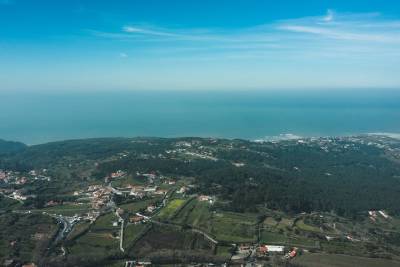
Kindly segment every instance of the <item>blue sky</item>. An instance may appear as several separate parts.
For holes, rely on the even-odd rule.
[[[264,1],[258,0],[146,0],[107,1],[93,0],[0,0],[0,91],[37,90],[63,91],[68,90],[240,90],[254,89],[263,90],[277,89],[400,88],[400,1],[335,0],[329,1],[297,0]]]

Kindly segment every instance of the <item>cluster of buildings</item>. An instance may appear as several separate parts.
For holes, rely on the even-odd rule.
[[[23,189],[0,189],[0,194],[8,198],[16,200],[21,202],[28,199],[29,198],[34,198],[37,196],[35,195],[29,195],[25,194]]]
[[[106,205],[111,199],[112,195],[112,189],[108,187],[100,185],[90,185],[88,188],[87,192],[88,192],[90,196],[89,197],[91,201],[91,205],[93,209],[99,209]]]
[[[376,220],[378,217],[378,215],[382,216],[385,219],[389,219],[390,217],[387,213],[382,210],[377,211],[373,210],[369,211],[368,210],[369,218],[374,222],[376,222]]]
[[[48,171],[46,169],[42,169],[41,174],[34,170],[29,171],[27,174],[23,174],[19,172],[16,171],[0,170],[0,183],[3,183],[13,185],[23,185],[27,183],[27,182],[39,180],[51,182],[51,178],[44,174]]]
[[[285,246],[277,245],[260,244],[258,245],[240,245],[237,249],[236,253],[232,256],[231,260],[235,261],[239,261],[248,260],[253,261],[257,258],[262,260],[270,256],[277,255],[282,255],[282,259],[289,260],[297,256],[298,250],[296,247],[288,249],[285,248]]]
[[[159,188],[158,186],[152,186],[132,185],[128,185],[128,187],[127,188],[130,196],[133,196],[137,198],[142,198],[146,196],[155,195],[165,195],[168,191],[169,190]],[[123,192],[125,191],[120,191]]]

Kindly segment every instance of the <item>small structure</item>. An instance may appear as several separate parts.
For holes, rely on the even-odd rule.
[[[131,219],[129,219],[131,223],[137,224],[143,221],[144,219],[144,217],[136,215],[133,216],[129,218]]]
[[[146,210],[147,212],[151,213],[157,208],[153,205],[151,205],[147,207]]]
[[[187,191],[187,187],[186,186],[182,186],[177,192],[177,193],[182,194],[186,192]]]
[[[211,201],[212,203],[212,197],[205,195],[201,195],[198,197],[199,201]]]
[[[378,211],[380,215],[386,219],[390,218],[389,217],[383,210],[380,210]]]
[[[268,245],[262,245],[258,247],[258,251],[262,254],[271,253],[283,253],[284,251],[284,246]]]

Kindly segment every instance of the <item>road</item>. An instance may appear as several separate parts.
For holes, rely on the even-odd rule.
[[[54,242],[56,244],[60,241],[64,239],[68,233],[72,230],[72,224],[66,219],[62,216],[58,215],[60,216],[49,215],[55,218],[61,223],[63,224],[63,229],[60,231],[59,232]]]
[[[120,249],[123,253],[124,251],[123,245],[124,231],[124,219],[120,216],[118,212],[116,211],[115,213],[121,223],[120,236]]]
[[[120,234],[120,249],[123,253],[124,251],[123,245],[124,231],[124,222],[122,219]]]

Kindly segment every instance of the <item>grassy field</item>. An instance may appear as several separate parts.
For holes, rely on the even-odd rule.
[[[210,210],[210,204],[196,200],[192,200],[181,210],[176,218],[174,218],[174,222],[182,224],[186,224],[202,230],[212,235],[221,241],[232,242],[252,242],[256,240],[256,234],[255,227],[257,220],[256,214],[243,214],[228,212],[212,213]]]
[[[155,203],[161,199],[161,197],[155,197],[157,198],[148,199],[140,201],[136,201],[120,205],[118,206],[121,208],[126,211],[130,213],[134,213],[138,212],[142,209],[146,208],[146,207]]]
[[[157,251],[162,250],[208,250],[208,253],[211,253],[211,246],[210,242],[204,239],[201,235],[193,233],[189,231],[182,231],[173,227],[164,227],[155,227],[151,230],[142,238],[139,241],[134,248],[134,252],[139,253],[139,254]]]
[[[112,181],[112,186],[115,187],[125,187],[131,184],[138,185],[142,185],[146,184],[146,179],[141,179],[137,177],[127,176],[125,177],[119,178]]]
[[[296,227],[300,228],[299,229],[304,231],[311,232],[321,233],[321,230],[319,228],[305,223],[304,220],[298,220],[296,223]]]
[[[128,244],[136,239],[142,232],[147,226],[148,225],[142,224],[128,224],[124,231],[124,241]]]
[[[90,225],[90,223],[88,222],[80,222],[74,226],[72,231],[71,232],[68,236],[67,238],[68,240],[72,240],[76,238],[76,237],[80,235],[84,232],[89,229]]]
[[[324,254],[304,254],[294,259],[293,262],[301,265],[307,267],[346,267],[351,266],[358,267],[356,266],[363,267],[396,267],[400,266],[400,262],[396,261],[389,260],[383,259],[367,258],[351,256],[344,255]]]
[[[49,207],[38,210],[39,211],[51,213],[56,214],[60,214],[66,216],[73,216],[76,214],[83,214],[88,212],[90,208],[89,204],[83,204],[79,205],[73,204],[67,204],[65,205],[60,205],[52,207]]]
[[[195,199],[193,200],[184,207],[174,219],[174,222],[182,224],[186,224],[210,233],[211,231],[211,220],[212,214],[210,210],[210,205],[205,202],[201,202]]]
[[[216,252],[217,255],[220,256],[226,257],[230,258],[232,256],[232,252],[231,251],[232,247],[230,246],[226,246],[218,245]]]
[[[242,214],[227,212],[223,212],[221,213],[213,214],[212,219],[212,228],[211,232],[218,240],[228,242],[254,242],[256,239],[256,232],[255,225],[257,221],[256,219],[256,215],[252,214]]]
[[[179,208],[181,208],[185,201],[184,199],[174,199],[170,201],[169,202],[166,207],[163,208],[157,215],[158,218],[163,219],[168,219],[172,217]]]
[[[116,227],[112,225],[115,220],[116,222],[118,218],[117,217],[113,212],[110,212],[106,214],[99,217],[92,226],[91,229],[92,230],[112,230],[119,229],[119,227]]]
[[[113,253],[117,251],[119,247],[119,241],[115,238],[109,233],[105,232],[99,233],[98,232],[94,233],[89,232],[76,240],[74,244],[68,248],[70,254],[77,255],[91,253],[101,255],[107,255]]]
[[[263,224],[269,227],[273,227],[277,226],[278,222],[272,217],[268,217],[264,220]]]
[[[271,232],[264,230],[263,230],[260,237],[260,242],[264,243],[273,244],[283,244],[287,243],[288,238],[282,233],[275,232]]]
[[[335,240],[333,241],[325,241],[321,243],[321,246],[324,251],[329,253],[342,254],[348,254],[362,256],[362,255],[366,255],[368,252],[364,246],[362,246],[362,243],[356,242],[352,242]]]

